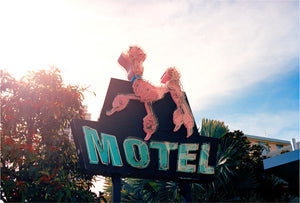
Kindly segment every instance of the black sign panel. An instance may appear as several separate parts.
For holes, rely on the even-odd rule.
[[[186,129],[183,124],[178,131],[174,132],[173,115],[176,106],[168,92],[162,99],[157,101],[152,104],[152,108],[159,125],[156,131],[149,140],[144,141],[146,134],[143,129],[143,118],[147,115],[144,104],[137,100],[130,100],[126,108],[109,116],[105,113],[112,109],[112,104],[115,97],[121,94],[133,94],[132,82],[115,79],[111,79],[103,107],[98,122],[83,120],[73,120],[71,124],[72,132],[79,156],[82,168],[92,174],[98,174],[108,176],[116,173],[122,177],[131,177],[157,179],[164,179],[177,181],[184,180],[189,180],[199,182],[204,182],[211,181],[214,175],[214,168],[216,160],[216,154],[218,146],[218,139],[200,136],[195,124],[193,133],[188,139]]]

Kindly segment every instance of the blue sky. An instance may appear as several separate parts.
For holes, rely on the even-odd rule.
[[[84,103],[88,105],[88,110],[92,115],[92,120],[97,120],[106,92],[110,77],[126,79],[126,74],[117,62],[119,55],[131,45],[137,45],[144,49],[146,56],[144,78],[156,85],[160,85],[159,80],[166,69],[175,65],[182,75],[181,81],[188,97],[198,127],[203,117],[224,121],[231,130],[241,129],[245,134],[288,140],[294,137],[299,141],[299,1],[295,0],[215,1],[196,0],[148,1],[131,0],[125,1],[85,0],[53,0],[49,1],[29,0],[25,1],[17,0],[5,1],[0,0],[0,68],[5,69],[18,78],[24,75],[30,70],[47,69],[53,65],[59,68],[66,83],[90,86],[90,90],[95,92],[97,96],[87,93]]]
[[[237,93],[231,97],[226,98],[204,110],[195,112],[196,120],[200,120],[200,115],[203,117],[219,120],[226,120],[232,123],[229,130],[241,130],[248,134],[263,136],[280,139],[285,139],[289,140],[293,138],[298,139],[297,135],[299,132],[299,67],[298,60],[294,63],[290,65],[295,67],[292,70],[280,75],[273,77],[250,86]],[[275,122],[267,125],[266,125],[265,118],[269,122]],[[255,131],[260,132],[260,134],[255,133]],[[280,128],[276,128],[279,124]]]

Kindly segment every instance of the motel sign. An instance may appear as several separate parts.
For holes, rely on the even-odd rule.
[[[99,120],[96,122],[76,119],[71,122],[72,132],[79,156],[82,169],[91,174],[97,174],[107,176],[113,176],[115,173],[122,177],[128,177],[171,180],[176,181],[183,181],[187,180],[195,182],[210,182],[215,174],[216,155],[218,144],[218,139],[200,136],[195,123],[191,134],[187,136],[187,128],[183,125],[175,131],[175,126],[172,116],[177,107],[172,98],[171,93],[166,93],[163,98],[153,103],[151,108],[155,113],[158,126],[151,136],[147,136],[144,128],[143,119],[147,114],[144,104],[139,101],[134,100],[130,100],[124,109],[113,114],[107,114],[113,107],[114,99],[121,94],[128,95],[133,94],[132,82],[112,78],[109,85]],[[184,101],[188,104],[188,100]]]

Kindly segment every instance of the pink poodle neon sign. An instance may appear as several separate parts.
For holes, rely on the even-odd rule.
[[[143,50],[135,46],[130,48],[126,54],[122,53],[118,61],[126,70],[128,73],[128,79],[133,81],[132,87],[135,94],[121,94],[116,96],[112,104],[113,108],[105,114],[109,116],[116,112],[121,111],[126,108],[129,100],[137,100],[143,103],[145,107],[147,114],[143,119],[143,128],[146,134],[145,140],[149,140],[158,127],[158,122],[152,107],[152,103],[162,99],[167,92],[170,92],[170,94],[177,107],[173,114],[173,122],[175,126],[174,132],[178,131],[183,124],[187,130],[187,137],[189,137],[193,134],[194,120],[190,108],[186,102],[185,96],[181,88],[180,81],[180,75],[178,71],[174,68],[168,68],[161,78],[161,82],[166,85],[160,87],[156,87],[151,84],[147,81],[141,78],[144,70],[143,63],[146,58],[146,55]]]

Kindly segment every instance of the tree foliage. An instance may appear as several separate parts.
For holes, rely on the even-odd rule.
[[[201,136],[217,138],[221,138],[228,132],[228,128],[224,123],[224,122],[219,121],[215,120],[205,119],[203,117],[202,122],[200,133]]]
[[[196,189],[193,190],[194,194],[194,199],[198,201],[224,201],[261,202],[269,201],[268,202],[286,201],[294,197],[289,192],[287,188],[287,182],[273,175],[266,172],[263,167],[263,158],[262,153],[265,147],[258,145],[251,145],[249,141],[242,131],[235,131],[226,133],[219,141],[219,148],[217,156],[217,162],[214,181],[209,184],[194,184]],[[201,195],[196,195],[200,193]]]
[[[97,196],[88,189],[91,187],[91,177],[82,174],[78,164],[78,159],[74,144],[69,141],[68,132],[65,130],[69,128],[69,121],[74,118],[83,118],[83,107],[82,105],[84,88],[64,84],[58,69],[52,68],[49,70],[43,70],[30,73],[18,81],[7,72],[1,71],[1,189],[1,199],[4,201],[12,201],[16,202],[25,201],[94,201]]]
[[[203,184],[195,183],[191,184],[191,194],[193,202],[216,202],[239,201],[243,202],[280,201],[286,201],[290,197],[286,189],[287,183],[274,175],[266,173],[263,168],[263,159],[262,154],[264,147],[257,145],[251,145],[249,141],[242,131],[237,131],[229,132],[228,127],[222,122],[214,120],[203,119],[200,131],[201,136],[203,136],[219,138],[219,146],[217,156],[217,161],[215,171],[215,179],[210,183]],[[180,188],[180,184],[170,181],[132,179],[126,178],[123,180],[122,201],[137,202],[181,202],[183,198]],[[106,190],[109,192],[111,189],[111,183],[107,182]]]
[[[255,145],[251,146],[246,136],[241,131],[227,132],[219,141],[219,149],[217,155],[217,161],[215,173],[215,179],[210,184],[198,184],[194,192],[204,194],[195,198],[200,201],[235,201],[237,200],[248,201],[257,186],[256,174],[256,170],[263,170],[262,165],[262,159],[261,154],[263,149],[261,146]],[[257,201],[254,198],[253,201]]]

